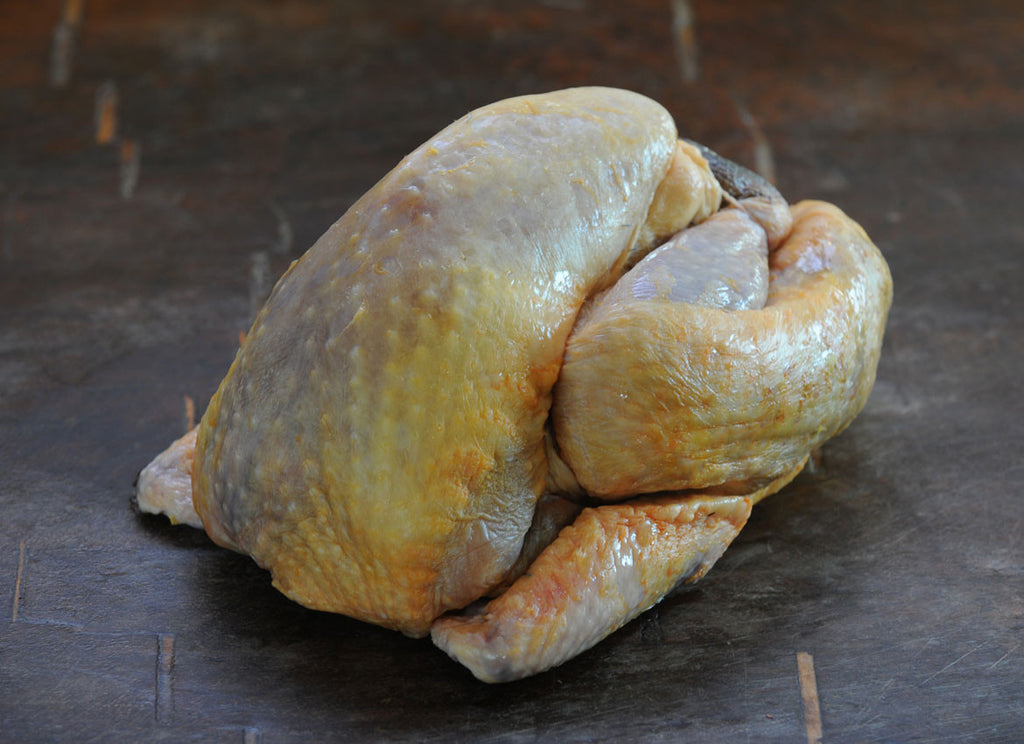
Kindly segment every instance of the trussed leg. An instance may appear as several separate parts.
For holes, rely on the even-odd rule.
[[[431,633],[434,642],[483,681],[498,682],[520,678],[548,669],[582,652],[660,601],[676,586],[702,577],[737,535],[749,516],[752,500],[742,496],[687,496],[675,495],[585,509],[571,526],[567,526],[509,590],[476,613],[444,616],[434,623]]]

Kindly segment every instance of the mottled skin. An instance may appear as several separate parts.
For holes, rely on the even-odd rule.
[[[200,424],[192,461],[190,439],[182,439],[140,476],[139,506],[185,522],[197,517],[216,542],[254,556],[285,594],[310,607],[343,613],[418,636],[431,632],[436,643],[486,681],[513,679],[562,663],[658,601],[677,584],[703,575],[742,528],[753,502],[795,477],[811,449],[850,422],[870,392],[891,289],[884,263],[863,232],[832,206],[808,204],[791,211],[774,189],[736,188],[724,197],[737,209],[718,212],[723,193],[715,174],[732,179],[713,154],[677,139],[671,116],[649,98],[614,89],[586,88],[502,101],[469,114],[417,149],[353,206],[282,278],[252,328]],[[695,244],[712,257],[709,276],[672,290],[673,281],[705,260],[668,253]],[[715,242],[764,263],[764,267],[714,268]],[[189,466],[195,515],[172,512],[187,496]],[[485,607],[450,614],[488,595],[501,595]],[[704,222],[700,236],[671,238],[692,224]],[[693,293],[724,300],[711,308]]]
[[[670,117],[653,102],[625,92],[581,90],[502,102],[470,114],[416,150],[368,193],[280,280],[200,425],[193,483],[195,507],[215,541],[250,554],[270,570],[280,590],[307,606],[336,611],[421,636],[439,614],[479,598],[499,581],[517,557],[546,478],[544,429],[568,334],[585,298],[616,279],[675,151],[675,134]]]

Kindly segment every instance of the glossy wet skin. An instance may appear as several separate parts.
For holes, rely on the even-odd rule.
[[[306,606],[340,612],[416,635],[426,634],[488,682],[516,678],[563,662],[654,603],[679,582],[704,574],[742,527],[753,501],[792,479],[811,449],[850,421],[870,391],[890,289],[884,263],[861,231],[834,208],[802,205],[789,243],[789,208],[774,191],[733,189],[738,206],[719,213],[721,162],[678,140],[670,116],[653,101],[621,90],[578,89],[505,101],[471,113],[410,155],[333,226],[278,284],[203,418],[194,451],[192,500],[206,530],[217,543],[249,554],[272,572],[276,587]],[[188,441],[170,453],[152,482],[181,484]],[[500,599],[466,617],[446,614],[496,592]],[[806,346],[819,336],[836,363],[820,364]],[[140,483],[140,505],[159,490]],[[732,361],[712,365],[713,351]],[[622,502],[600,507],[590,497]]]
[[[544,428],[567,337],[584,298],[613,281],[675,150],[671,120],[659,107],[636,96],[579,91],[568,96],[522,99],[475,112],[416,151],[355,205],[284,277],[263,309],[200,427],[194,482],[196,508],[214,540],[248,553],[273,572],[276,586],[307,606],[338,611],[417,635],[425,634],[436,616],[478,598],[500,581],[517,556],[546,478]],[[534,156],[537,142],[558,142],[542,160]]]

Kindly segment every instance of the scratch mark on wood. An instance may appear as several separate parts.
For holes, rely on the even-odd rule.
[[[804,709],[805,726],[808,744],[821,744],[822,738],[822,725],[819,700],[812,654],[804,652],[797,652],[797,659],[798,673]]]
[[[753,142],[754,170],[771,183],[775,183],[775,168],[773,150],[758,121],[741,100],[733,95],[733,102],[741,122],[750,135]]]
[[[19,544],[19,556],[14,589],[14,595],[12,603],[12,608],[11,623],[18,621],[21,587],[23,578],[25,562],[25,540],[21,540]]]
[[[896,678],[892,676],[883,686],[880,691],[875,700],[881,700],[884,696],[891,685],[895,682]]]
[[[699,56],[695,28],[695,12],[690,0],[672,0],[671,5],[674,48],[682,79],[687,84],[692,84],[697,82],[699,75]]]
[[[174,638],[173,634],[158,634],[158,645],[156,675],[156,688],[154,712],[156,720],[160,723],[168,723],[173,707],[173,694]]]
[[[934,673],[929,676],[919,684],[923,686],[932,680],[958,664],[964,659],[976,652],[988,643],[986,642],[982,642],[976,646],[955,659]]]
[[[140,163],[140,145],[135,141],[130,139],[122,141],[120,151],[120,192],[123,199],[130,199],[134,195],[139,177]]]
[[[108,80],[97,88],[95,103],[95,140],[97,144],[111,144],[117,136],[118,98],[117,88],[114,82]]]
[[[260,729],[253,727],[246,727],[244,730],[243,740],[244,744],[260,744],[262,739]]]
[[[1004,662],[1019,648],[1019,644],[1015,645],[1001,657],[989,667],[989,670],[995,669],[998,666]]]
[[[264,251],[259,251],[251,254],[249,291],[250,317],[250,322],[254,320],[270,290],[270,267],[268,254]]]
[[[877,713],[869,718],[869,714],[873,713],[876,706],[885,696],[888,690],[896,681],[896,677],[891,677],[885,683],[879,692],[875,697],[873,701],[868,704],[862,714],[859,725],[864,726],[880,717]]]
[[[195,406],[194,401],[190,396],[186,395],[184,397],[184,419],[185,433],[191,431],[195,426]]]
[[[940,185],[928,184],[931,190],[948,203],[959,215],[963,217],[969,215],[969,209],[966,202],[957,189],[953,185],[948,186]]]
[[[278,239],[274,247],[274,252],[279,255],[288,255],[292,248],[294,235],[291,225],[285,212],[277,203],[271,203],[271,208],[277,221],[278,235]]]
[[[19,616],[18,622],[26,625],[40,627],[50,627],[80,631],[84,631],[86,627],[83,623],[74,622],[65,620],[49,618],[27,618]]]
[[[61,88],[67,85],[70,79],[73,58],[77,32],[83,14],[84,0],[66,0],[63,6],[61,16],[54,29],[51,51],[50,66],[50,83],[52,87]]]

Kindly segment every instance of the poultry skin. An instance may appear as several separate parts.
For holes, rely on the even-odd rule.
[[[198,426],[141,471],[136,496],[138,508],[204,529],[217,544],[251,555],[284,594],[305,606],[344,614],[416,636],[431,635],[435,643],[485,681],[507,681],[543,671],[587,649],[684,583],[702,577],[743,527],[754,503],[796,477],[811,452],[850,423],[866,402],[874,380],[892,288],[887,264],[861,228],[833,205],[806,201],[791,208],[772,186],[696,144],[679,139],[669,112],[647,97],[614,88],[579,88],[504,100],[467,114],[410,154],[358,201],[279,279]]]

